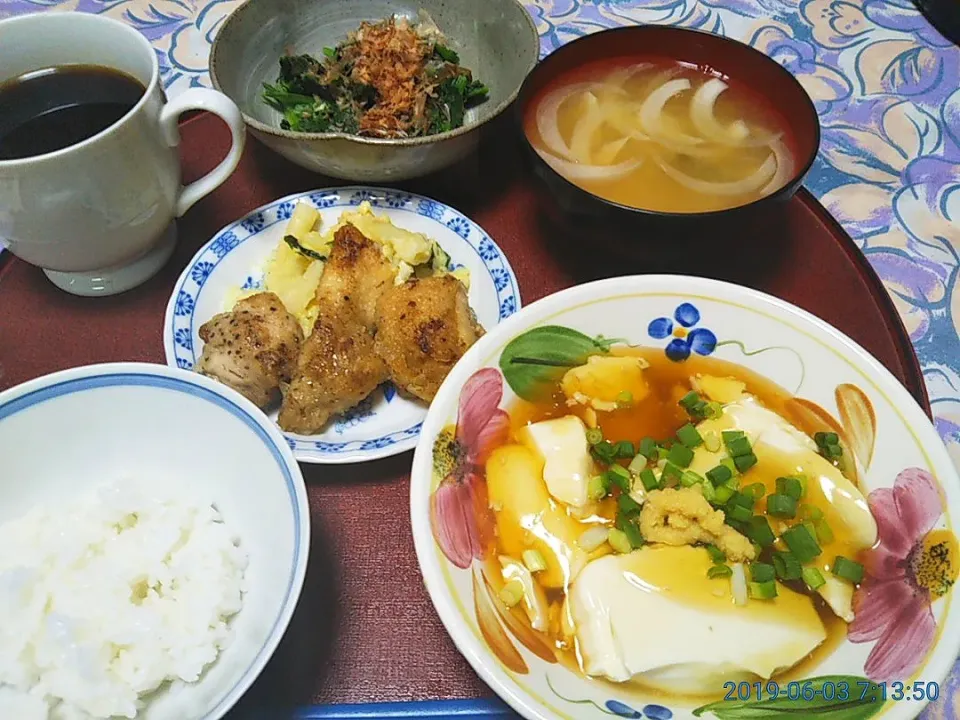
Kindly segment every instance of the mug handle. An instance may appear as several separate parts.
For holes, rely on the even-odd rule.
[[[246,130],[242,115],[236,104],[225,95],[217,91],[203,88],[191,88],[180,93],[162,107],[159,117],[160,132],[168,146],[175,147],[179,145],[180,138],[178,124],[180,115],[189,110],[204,110],[219,116],[229,127],[231,134],[231,147],[225,158],[209,173],[185,187],[181,187],[175,206],[176,217],[182,217],[192,205],[222,184],[237,167],[245,145]]]

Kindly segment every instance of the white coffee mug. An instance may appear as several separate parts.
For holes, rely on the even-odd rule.
[[[14,255],[42,269],[55,285],[77,295],[110,295],[135,287],[154,275],[172,255],[176,240],[175,219],[222,183],[236,168],[244,147],[245,129],[240,109],[225,95],[210,89],[189,89],[168,102],[161,87],[156,52],[142,34],[118,21],[101,16],[70,12],[33,14],[0,21],[0,83],[39,69],[67,65],[95,65],[119,70],[139,81],[146,89],[139,101],[117,122],[85,140],[57,151],[22,159],[0,160],[0,237]],[[183,187],[178,151],[178,116],[189,110],[205,110],[217,114],[230,128],[233,144],[225,159],[205,177]]]

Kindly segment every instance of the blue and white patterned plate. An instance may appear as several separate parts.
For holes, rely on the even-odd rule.
[[[470,270],[469,300],[481,324],[488,330],[521,307],[517,280],[505,255],[482,228],[456,210],[426,197],[387,189],[355,186],[320,190],[288,196],[261,207],[223,228],[195,255],[177,281],[166,311],[163,333],[166,358],[169,365],[191,370],[203,348],[198,333],[200,326],[216,314],[227,309],[224,302],[237,287],[258,288],[262,281],[262,268],[282,236],[287,221],[297,201],[308,201],[320,210],[324,228],[336,223],[342,211],[369,200],[376,213],[388,216],[397,226],[423,233],[441,244],[455,266],[464,266]],[[332,422],[322,434],[311,436],[284,433],[289,444],[299,461],[314,463],[342,463],[364,461],[392,455],[415,448],[427,407],[402,397],[388,383],[347,414]]]

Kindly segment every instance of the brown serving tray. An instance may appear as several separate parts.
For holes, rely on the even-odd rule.
[[[303,465],[311,507],[313,541],[306,583],[293,623],[272,663],[235,713],[260,709],[262,716],[280,720],[290,708],[303,705],[490,697],[493,693],[474,674],[446,634],[424,590],[413,547],[409,522],[408,481],[411,452],[385,460],[350,466]],[[650,249],[649,260],[626,260],[600,252],[590,236],[569,241],[539,218],[528,174],[518,164],[519,146],[506,120],[485,134],[480,152],[446,174],[403,186],[452,205],[479,223],[507,254],[517,274],[524,304],[566,287],[599,277],[668,270],[679,270],[739,282],[786,299],[837,326],[870,351],[899,378],[929,414],[929,405],[913,347],[886,291],[854,243],[807,191],[801,190],[773,225],[745,229],[740,237],[704,238],[723,251],[698,257],[664,258],[653,237],[636,239]],[[196,250],[226,224],[258,206],[289,193],[343,184],[302,171],[251,140],[236,174],[179,222],[179,246],[170,264],[146,285],[117,297],[80,299],[57,290],[40,271],[5,253],[0,258],[0,389],[64,368],[103,361],[164,361],[161,333],[165,308],[175,281]],[[185,180],[197,178],[223,157],[230,142],[225,128],[212,116],[200,115],[181,126]]]

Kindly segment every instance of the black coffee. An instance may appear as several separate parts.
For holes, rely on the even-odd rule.
[[[70,65],[37,70],[0,84],[0,160],[25,158],[52,152],[80,142],[111,126],[126,114],[144,94],[145,88],[137,79],[117,70],[93,65]]]

